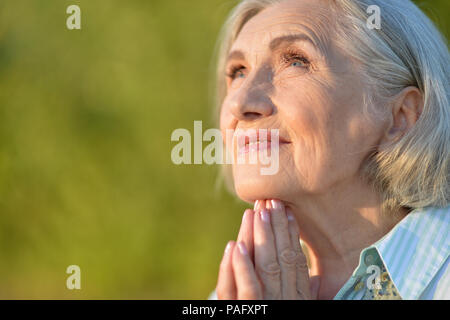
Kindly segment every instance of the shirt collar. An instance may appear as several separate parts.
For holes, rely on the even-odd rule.
[[[372,248],[376,249],[402,299],[407,299],[409,300],[418,299],[449,256],[450,250],[450,206],[443,208],[426,208],[416,209],[411,212],[404,218],[386,235],[367,249]]]

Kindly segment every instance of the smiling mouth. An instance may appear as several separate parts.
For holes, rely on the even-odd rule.
[[[265,150],[271,150],[273,144],[274,148],[283,146],[291,143],[291,142],[284,138],[279,136],[278,132],[274,135],[270,129],[262,129],[266,132],[260,134],[261,129],[257,130],[255,129],[251,134],[247,134],[237,135],[238,149],[240,154]],[[278,143],[274,142],[277,141]]]

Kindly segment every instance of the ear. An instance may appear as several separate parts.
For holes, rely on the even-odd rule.
[[[423,109],[423,98],[421,93],[417,87],[409,86],[401,91],[394,99],[392,106],[392,111],[389,118],[389,124],[381,141],[381,144],[387,144],[395,141],[399,139],[415,125],[421,114]]]

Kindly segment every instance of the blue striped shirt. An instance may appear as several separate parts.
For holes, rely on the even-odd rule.
[[[361,252],[359,264],[350,278],[333,299],[347,299],[351,300],[364,299],[450,299],[450,272],[448,268],[450,248],[450,206],[443,208],[431,208],[415,209],[399,222],[391,231],[378,241]]]

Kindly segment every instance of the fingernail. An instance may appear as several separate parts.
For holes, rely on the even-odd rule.
[[[246,255],[248,254],[247,250],[245,246],[242,242],[239,242],[238,245],[239,250],[242,255]]]
[[[264,209],[260,211],[261,220],[265,222],[270,222],[270,219],[268,211],[265,209]]]
[[[274,210],[280,210],[282,209],[282,205],[281,201],[277,200],[271,200],[271,204]]]
[[[226,245],[225,251],[225,253],[226,255],[229,251],[231,247],[231,241],[227,243],[229,244]]]
[[[242,217],[242,221],[243,221],[247,213],[247,211],[245,210]]]
[[[256,200],[254,203],[254,210],[256,210],[258,206],[259,202],[259,200]]]
[[[290,221],[294,221],[295,219],[293,214],[291,210],[290,209],[286,209],[287,220],[288,219]]]

